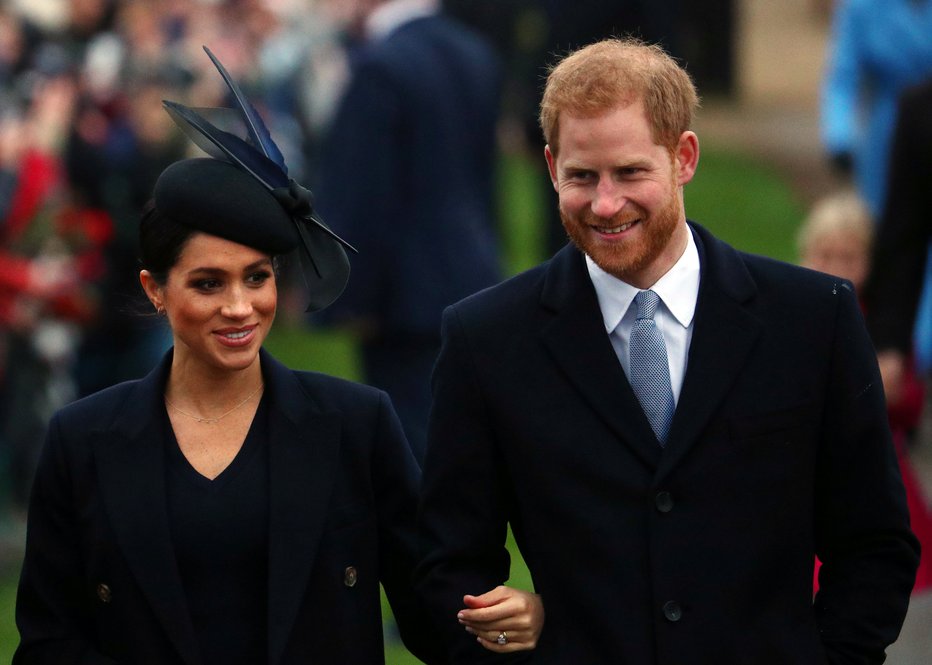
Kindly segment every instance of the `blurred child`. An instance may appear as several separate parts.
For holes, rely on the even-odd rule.
[[[868,273],[870,252],[873,238],[873,223],[865,203],[854,192],[842,192],[824,198],[817,202],[799,230],[798,245],[800,264],[806,267],[847,279],[853,284],[856,292],[860,292]]]
[[[849,280],[855,288],[856,293],[860,293],[869,271],[869,262],[875,226],[866,205],[854,192],[842,192],[825,197],[817,202],[800,228],[797,239],[801,265]],[[907,455],[907,440],[919,423],[923,401],[923,387],[911,370],[904,383],[905,387],[896,402],[888,404],[888,415],[906,492],[912,528],[922,545],[922,559],[913,591],[920,591],[932,586],[932,516],[920,482],[912,470]]]

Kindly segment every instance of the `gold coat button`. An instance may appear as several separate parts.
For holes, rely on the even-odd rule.
[[[357,582],[358,576],[357,569],[353,566],[348,566],[344,572],[344,585],[347,587],[354,587]]]
[[[103,603],[110,603],[112,599],[112,593],[110,587],[106,584],[102,583],[97,586],[96,592],[98,599]]]

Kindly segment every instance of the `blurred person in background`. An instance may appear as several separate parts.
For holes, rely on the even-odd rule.
[[[68,166],[72,182],[86,183],[88,198],[108,210],[114,221],[114,236],[105,249],[106,271],[98,283],[99,313],[84,332],[76,369],[76,377],[81,395],[86,395],[122,381],[143,376],[156,364],[170,344],[170,336],[163,322],[150,317],[139,317],[139,296],[136,281],[130,279],[136,268],[136,238],[134,232],[139,210],[151,194],[151,189],[159,173],[171,163],[184,155],[184,147],[166,114],[159,108],[161,101],[181,88],[170,80],[141,76],[128,77],[124,94],[120,100],[121,110],[106,121],[106,133],[97,141],[76,131],[70,142]]]
[[[280,118],[292,118],[300,133],[299,155],[295,155],[296,163],[302,163],[309,179],[318,180],[323,143],[349,80],[351,52],[356,46],[358,35],[351,34],[350,25],[356,3],[343,0],[294,0],[276,4],[278,24],[260,50],[257,63],[263,81],[269,110]]]
[[[5,359],[3,376],[2,437],[9,461],[9,476],[14,507],[24,507],[48,416],[77,395],[71,373],[82,330],[98,313],[94,284],[104,272],[103,249],[112,237],[112,222],[105,211],[86,205],[66,179],[63,153],[77,98],[76,82],[71,74],[57,73],[33,80],[28,97],[20,109],[7,112],[0,134],[0,167],[11,185],[1,206],[5,212],[0,239],[0,303]]]
[[[817,201],[800,228],[798,235],[800,265],[849,280],[864,307],[865,282],[870,271],[872,250],[874,243],[875,225],[864,201],[855,192],[840,192]],[[922,592],[932,586],[932,512],[921,483],[910,463],[908,445],[919,424],[923,403],[923,387],[912,368],[911,360],[903,364],[902,384],[887,392],[888,377],[883,376],[887,401],[887,412],[898,461],[905,488],[911,528],[919,541],[922,549],[920,563],[913,592]],[[882,373],[884,368],[881,351],[878,355]],[[868,309],[868,321],[872,320]]]
[[[919,367],[927,379],[932,378],[932,291],[932,261],[925,255],[932,244],[932,224],[926,204],[932,180],[932,78],[908,89],[901,97],[897,124],[890,157],[889,192],[883,210],[866,291],[868,325],[878,351],[886,391],[893,398],[904,393],[904,378],[910,375],[909,358],[913,352],[919,359]]]
[[[319,209],[336,231],[359,247],[360,259],[344,297],[326,313],[325,323],[346,326],[359,337],[364,381],[389,392],[418,460],[423,456],[430,399],[429,376],[439,348],[439,325],[442,309],[458,299],[496,282],[501,277],[493,194],[501,70],[499,62],[486,40],[442,14],[436,0],[358,0],[350,22],[366,39],[354,56],[351,80],[327,136],[321,157]]]
[[[111,30],[97,34],[81,64],[83,91],[78,117],[68,143],[68,172],[70,180],[81,188],[88,201],[106,208],[114,220],[114,237],[106,252],[107,270],[99,285],[100,313],[85,332],[75,371],[80,395],[87,395],[110,385],[147,374],[170,346],[170,336],[164,323],[152,317],[138,317],[141,303],[134,275],[137,266],[135,254],[138,211],[151,194],[156,177],[169,164],[183,156],[186,147],[159,106],[162,99],[184,95],[194,78],[177,48],[183,22],[179,22],[175,2],[164,8],[131,0],[115,6]]]

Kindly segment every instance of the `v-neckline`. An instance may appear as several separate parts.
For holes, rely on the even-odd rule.
[[[196,469],[184,453],[179,443],[167,411],[165,411],[165,424],[168,434],[167,438],[171,467],[186,481],[204,489],[218,490],[235,478],[248,463],[259,447],[258,424],[264,417],[266,400],[264,394],[261,399],[241,445],[229,463],[212,479],[206,476]]]

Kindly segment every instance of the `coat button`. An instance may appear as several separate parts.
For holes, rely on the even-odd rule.
[[[655,500],[655,505],[658,511],[662,513],[667,513],[671,512],[674,506],[674,501],[670,492],[664,491],[656,493]]]
[[[345,569],[344,574],[344,585],[347,587],[354,587],[357,582],[358,576],[357,570],[354,566],[350,566]]]
[[[112,593],[110,587],[106,584],[102,583],[97,586],[96,593],[99,600],[103,603],[110,603],[112,599]]]
[[[678,602],[674,601],[668,601],[663,605],[662,610],[666,619],[671,622],[678,622],[682,617],[682,608]]]

